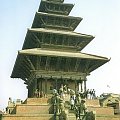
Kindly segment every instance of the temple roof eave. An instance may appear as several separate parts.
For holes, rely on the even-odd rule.
[[[41,0],[41,2],[46,2],[55,3],[59,3],[59,4],[64,2],[64,0]]]
[[[68,18],[73,19],[82,20],[84,18],[80,17],[69,16],[57,14],[48,13],[40,12],[36,12],[36,15],[40,15],[53,16],[62,18],[66,18],[70,19]]]
[[[40,56],[38,55],[47,56],[54,56],[69,57],[78,58],[93,59],[102,60],[109,61],[109,59],[108,58],[95,55],[89,54],[78,52],[72,52],[58,51],[44,50],[43,50],[40,48],[36,48],[32,49],[22,50],[18,51],[19,54],[32,55],[36,55]]]
[[[61,77],[75,79],[79,79],[81,75],[81,73],[84,74],[88,75],[89,74],[96,69],[104,64],[110,60],[108,58],[99,56],[93,55],[77,52],[67,52],[51,51],[39,49],[29,49],[27,50],[20,50],[18,53],[18,57],[17,57],[11,77],[14,78],[20,78],[26,81],[26,79],[29,79],[29,77],[32,71],[40,72],[40,74],[38,75],[45,77],[45,76],[50,77],[52,77],[51,76],[60,78]],[[29,60],[26,60],[27,56],[41,56],[54,57],[71,58],[69,59],[75,58],[80,60],[78,61],[84,61],[85,63],[86,68],[82,71],[77,71],[75,72],[74,68],[73,71],[69,72],[61,71],[54,71],[43,70],[43,72],[39,70],[36,70],[36,68],[34,68],[34,66],[28,64]],[[80,62],[80,66],[84,63]],[[49,76],[48,74],[45,74],[49,72]],[[60,76],[59,72],[62,74]]]
[[[36,46],[36,42],[40,44],[45,44],[45,41],[42,41],[43,38],[41,36],[39,39],[39,34],[43,36],[49,35],[50,36],[48,39],[52,40],[49,38],[53,36],[54,36],[58,37],[56,39],[60,38],[59,37],[59,36],[63,37],[64,40],[66,38],[69,42],[72,38],[72,42],[73,40],[75,45],[73,45],[76,49],[77,50],[81,51],[84,47],[94,39],[94,36],[85,34],[83,34],[75,32],[59,30],[52,29],[40,28],[30,28],[32,29],[28,29],[22,49],[38,48],[38,46]],[[61,44],[62,46],[66,46],[67,45]],[[53,44],[56,44],[54,43],[50,44],[49,42],[50,46]],[[56,46],[58,46],[57,44]]]
[[[52,35],[52,33],[62,35],[72,36],[81,37],[92,38],[96,38],[94,36],[80,33],[70,31],[62,30],[51,29],[41,28],[28,28],[28,31],[35,32],[47,33],[51,33]]]
[[[38,11],[46,12],[53,12],[51,11],[49,11],[49,10],[44,7],[46,7],[45,4],[50,4],[62,6],[66,6],[70,8],[69,9],[66,13],[66,11],[62,12],[63,11],[60,12],[60,10],[58,13],[57,11],[52,11],[55,12],[56,12],[59,14],[59,12],[63,14],[68,15],[74,6],[74,4],[64,3],[53,2],[51,1],[42,0],[39,8]],[[46,11],[46,10],[47,10],[48,11]]]
[[[46,13],[40,12],[36,12],[36,13],[32,26],[32,28],[36,28],[43,27],[43,28],[45,27],[50,28],[54,28],[59,29],[68,30],[72,31],[75,30],[75,29],[82,20],[84,18],[78,17],[69,16],[56,14]],[[57,23],[55,22],[57,18],[58,21],[58,17],[59,19],[59,23],[57,22]],[[49,21],[48,19],[49,17]],[[68,22],[65,22],[66,21]]]

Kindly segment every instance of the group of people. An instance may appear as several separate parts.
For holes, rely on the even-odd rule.
[[[96,97],[95,89],[87,89],[84,94],[85,94],[87,100],[88,99],[95,99]]]
[[[75,92],[72,88],[71,90],[67,85],[63,85],[63,83],[60,88],[57,90],[58,89],[53,89],[52,94],[53,92],[52,102],[54,107],[54,111],[55,119],[56,120],[58,116],[62,120],[68,120],[68,109],[66,109],[66,102],[64,101],[68,101],[69,105],[67,106],[70,106],[69,109],[74,111],[76,115],[76,120],[80,120],[86,115],[87,111],[86,103],[86,99],[94,99],[96,98],[95,91],[94,89],[90,89],[89,91],[89,89],[84,92],[80,91]],[[45,95],[43,91],[38,91],[40,90],[36,89],[34,94],[37,98],[41,97],[45,97]]]
[[[64,117],[65,120],[67,120],[68,116],[68,112],[66,108],[65,109],[66,105],[66,102],[65,104],[66,99],[64,98],[68,97],[69,98],[68,103],[69,101],[70,108],[68,108],[74,111],[75,111],[76,115],[76,119],[79,120],[81,116],[83,117],[87,110],[85,103],[85,99],[82,97],[80,96],[82,96],[81,93],[77,92],[79,93],[77,93],[73,90],[69,88],[65,85],[61,85],[60,89],[59,90],[53,89],[53,95],[54,95],[52,99],[54,106],[54,112],[55,116],[58,114],[60,114],[61,117],[61,114],[63,118]],[[61,119],[62,120],[62,117]]]
[[[34,93],[34,97],[39,98],[46,97],[46,95],[43,91],[39,91],[37,88]]]
[[[84,117],[85,113],[86,115],[87,110],[86,103],[85,105],[86,100],[84,99],[82,94],[78,92],[79,93],[77,93],[73,96],[70,97],[70,102],[71,108],[70,109],[75,111],[76,115],[76,119],[79,120]]]
[[[84,91],[79,91],[81,92],[78,91],[80,95],[82,98],[89,99],[96,99],[96,96],[95,89],[87,89],[87,90],[83,92]]]
[[[60,119],[57,117],[60,117],[61,120],[68,120],[68,114],[65,108],[65,100],[62,98],[61,97],[56,89],[54,89],[53,92],[53,96],[51,101],[52,101],[53,106],[54,110],[53,108],[54,112],[53,110],[54,114],[54,118],[55,120]]]

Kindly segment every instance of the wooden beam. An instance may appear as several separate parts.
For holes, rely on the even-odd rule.
[[[37,35],[34,34],[36,33],[32,33],[34,38],[36,39],[34,39],[38,44],[37,48],[38,47],[41,47],[41,43],[39,37],[38,39]]]
[[[30,32],[27,38],[28,44],[27,43],[27,48],[33,48],[31,47],[36,46],[37,48],[37,43],[36,45],[37,42],[34,36],[33,37],[33,33]]]
[[[16,67],[18,67],[16,69],[17,71],[18,69],[17,74],[21,74],[19,75],[23,77],[21,78],[25,78],[28,77],[29,73],[30,75],[30,70],[29,72],[30,68],[26,65],[25,61],[26,63],[25,58],[24,56],[20,56],[18,63]],[[27,64],[28,64],[28,63],[27,62]]]
[[[22,65],[24,64],[24,66],[26,66],[26,67],[28,70],[31,70],[32,69],[31,66],[28,61],[27,61],[26,56],[23,62],[24,62]],[[24,64],[25,63],[25,64]]]
[[[44,25],[46,24],[43,19],[41,15],[40,17],[39,15],[40,19]]]
[[[87,61],[85,66],[85,70],[83,70],[87,73],[89,68],[90,62],[89,58],[88,60],[85,61]]]
[[[42,40],[42,43],[44,43],[45,35],[46,34],[42,33],[42,38],[41,36]]]
[[[30,74],[31,72],[29,71],[31,70],[26,67],[22,65],[21,67],[22,69],[22,73],[24,69],[25,73]]]
[[[31,71],[31,73],[28,78],[28,85],[32,83],[32,81],[36,78],[36,74],[35,76],[34,72]]]
[[[53,38],[53,34],[50,34],[50,45],[51,45]]]
[[[77,73],[78,69],[81,59],[79,59],[77,58],[75,65],[75,69],[74,69]]]
[[[102,61],[97,62],[99,61],[94,61],[94,64],[90,67],[88,68],[88,72],[90,72],[95,69],[101,65],[100,62]]]
[[[66,41],[66,36],[63,36],[62,46],[66,46],[64,44],[65,39]]]
[[[83,76],[86,76],[86,73],[74,72],[69,72],[55,71],[50,71],[41,70],[37,71],[34,71],[36,75],[37,78],[41,78],[42,75],[43,79],[45,77],[50,78],[50,77],[54,78],[58,78],[58,79],[62,77],[64,79],[69,79],[76,80],[74,79],[79,80],[81,80],[79,79]]]
[[[26,56],[26,58],[32,69],[33,70],[35,70],[35,68],[33,64],[28,56]]]
[[[21,68],[20,68],[16,71],[17,73],[21,79],[23,78],[28,78],[28,75],[23,69],[21,73]],[[25,79],[23,79],[23,80],[24,80]]]
[[[70,65],[71,58],[66,58],[65,70],[66,69],[69,73],[70,69],[69,71]]]
[[[47,12],[48,9],[47,4],[45,4],[45,9]]]
[[[48,70],[50,65],[50,59],[51,59],[48,55],[47,57],[45,66],[45,70]]]
[[[40,67],[40,63],[39,56],[36,56],[36,68],[38,71]]]
[[[58,57],[57,59],[56,70],[59,70],[59,67],[61,63],[61,57]]]
[[[22,68],[22,73],[24,69],[25,72],[26,70],[26,73],[30,74],[31,73],[30,70],[29,66],[26,65],[28,64],[23,63],[26,61],[24,60],[22,64],[21,62],[20,68]]]

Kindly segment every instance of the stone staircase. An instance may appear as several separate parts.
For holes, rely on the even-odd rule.
[[[97,99],[93,99],[95,100],[86,100],[86,104],[89,111],[95,111],[96,115],[96,120],[120,120],[120,115],[114,115],[114,109],[111,107],[101,107],[99,103],[99,100]]]
[[[27,98],[23,104],[16,105],[14,109],[11,114],[3,114],[1,120],[54,120],[53,107],[50,103],[50,99],[48,98],[28,98],[28,100]],[[99,100],[95,99],[97,100],[86,100],[86,104],[89,111],[95,111],[96,115],[96,120],[120,120],[120,116],[118,115],[114,115],[114,109],[110,107],[101,107],[99,104]],[[70,110],[69,111],[69,120],[76,120],[76,117],[74,111]]]
[[[54,117],[52,105],[50,105],[50,103],[49,98],[28,98],[28,100],[27,98],[23,104],[16,105],[14,109],[11,114],[6,114],[2,115],[2,120],[54,120]]]
[[[7,114],[9,115],[4,115],[2,116],[2,120],[54,120],[54,118],[52,117],[55,117],[51,114],[9,114],[11,115]]]

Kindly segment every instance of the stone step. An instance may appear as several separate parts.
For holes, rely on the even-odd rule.
[[[98,99],[86,99],[86,106],[89,106],[100,107],[100,104]]]
[[[120,120],[120,115],[96,115],[96,120]]]
[[[54,115],[52,114],[23,114],[11,115],[7,114],[9,115],[4,115],[2,116],[2,120],[54,120]]]
[[[52,114],[5,114],[3,115],[1,120],[54,120],[54,115]],[[96,120],[120,120],[120,115],[96,115]],[[69,120],[76,120],[76,119],[75,115],[70,113],[68,116],[69,116]]]
[[[111,107],[90,107],[92,106],[86,108],[88,108],[88,111],[95,111],[96,115],[114,115],[114,109]]]
[[[74,116],[69,116],[69,120],[76,120],[76,117]]]
[[[50,98],[27,98],[24,102],[24,104],[29,104],[32,105],[30,104],[36,105],[45,104],[49,104],[50,102]]]
[[[34,105],[30,104],[32,105],[22,104],[21,105],[17,105],[16,108],[16,112],[14,113],[19,114],[48,114],[53,112],[53,107],[52,106],[48,104],[49,105]]]

